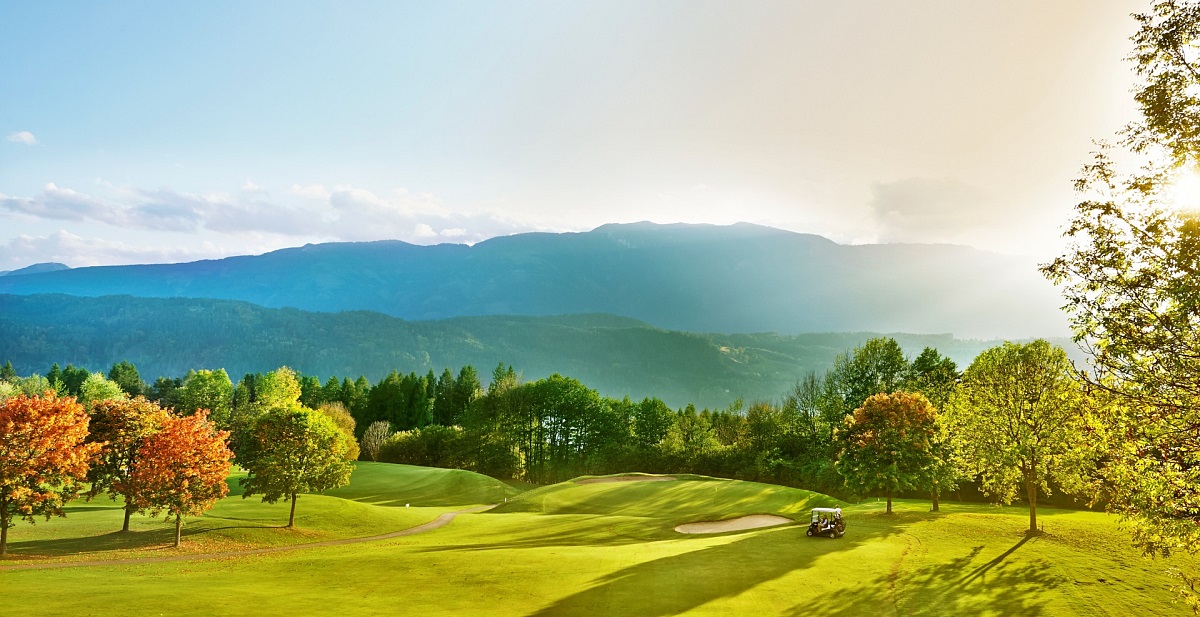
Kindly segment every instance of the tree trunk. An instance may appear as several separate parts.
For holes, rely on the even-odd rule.
[[[1038,530],[1037,525],[1036,509],[1037,487],[1034,481],[1032,472],[1026,474],[1026,480],[1027,496],[1029,504],[1029,528],[1028,533],[1031,535],[1036,534]]]
[[[893,514],[892,503],[892,490],[888,488],[887,494],[886,492],[887,499],[886,514]]]
[[[292,528],[294,525],[294,520],[296,505],[297,497],[297,493],[292,493],[291,498],[291,505],[289,517],[289,521],[287,525],[288,528]]]
[[[9,525],[9,521],[10,515],[7,508],[7,501],[0,501],[0,558],[7,554],[7,532]]]
[[[939,512],[939,493],[938,489],[935,485],[931,490],[932,500],[932,507],[931,511],[935,512]]]
[[[181,536],[182,518],[182,514],[178,512],[176,517],[175,534],[175,543],[174,545],[177,549],[180,545]]]
[[[125,496],[124,518],[122,532],[128,532],[130,528],[130,523],[131,515],[134,509],[129,496]]]

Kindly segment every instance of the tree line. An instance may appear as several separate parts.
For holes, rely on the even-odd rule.
[[[264,414],[278,408],[310,410],[334,419],[349,441],[343,455],[381,461],[467,469],[502,478],[516,478],[535,483],[553,483],[581,475],[628,472],[693,473],[798,486],[851,498],[871,494],[887,497],[916,492],[928,494],[936,510],[940,497],[964,481],[977,483],[984,492],[1006,502],[1022,495],[1030,504],[1030,529],[1036,529],[1036,498],[1060,487],[1080,491],[1091,453],[1066,451],[1053,444],[1068,442],[1090,426],[1067,354],[1044,341],[1004,345],[982,353],[963,374],[952,360],[929,347],[910,360],[895,340],[881,336],[838,356],[827,372],[807,374],[777,401],[737,402],[723,409],[671,408],[654,396],[638,401],[605,397],[576,379],[557,374],[527,382],[511,365],[497,365],[484,388],[473,366],[422,375],[395,371],[373,385],[364,378],[301,376],[285,366],[273,372],[246,374],[235,384],[223,370],[191,370],[182,378],[160,378],[146,385],[130,362],[115,363],[106,376],[56,364],[45,374],[19,379],[7,364],[0,374],[0,392],[50,389],[90,406],[113,397],[137,397],[181,415],[206,413],[244,467],[256,459]],[[1046,400],[1029,399],[1021,387],[1039,387]],[[1015,380],[1004,377],[1006,371],[1022,376]]]
[[[248,475],[238,481],[244,488],[243,497],[258,495],[269,504],[285,498],[292,503],[287,527],[294,526],[297,496],[347,484],[359,452],[351,416],[339,405],[308,409],[299,403],[299,385],[286,370],[263,376],[260,390],[247,415],[214,417],[209,408],[168,408],[144,395],[156,392],[143,386],[132,364],[117,363],[107,376],[70,367],[62,371],[56,364],[47,376],[17,377],[9,363],[0,369],[0,557],[7,553],[8,530],[20,519],[32,522],[38,517],[64,516],[64,504],[77,497],[96,498],[106,495],[123,502],[123,532],[129,531],[131,516],[138,512],[175,519],[175,547],[180,544],[184,516],[199,516],[228,493],[227,481],[234,457]],[[218,374],[209,372],[189,394],[192,402],[221,399]]]

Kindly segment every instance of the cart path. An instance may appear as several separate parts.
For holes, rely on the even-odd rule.
[[[442,527],[450,523],[457,515],[484,511],[497,506],[493,504],[442,513],[430,522],[402,530],[379,535],[331,540],[317,542],[234,551],[190,554],[158,557],[42,563],[32,563],[12,565],[0,565],[0,572],[6,571],[84,567],[138,565],[238,557],[268,554],[296,550],[347,545],[377,541],[419,534]]]

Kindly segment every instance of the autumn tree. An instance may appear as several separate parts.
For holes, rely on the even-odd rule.
[[[200,516],[229,492],[226,480],[232,466],[232,454],[227,445],[228,432],[217,429],[208,418],[207,411],[201,410],[190,416],[171,416],[165,419],[159,431],[146,438],[141,444],[129,483],[132,488],[132,501],[139,510],[148,512],[152,517],[165,512],[166,516],[175,518],[175,547],[179,547],[184,516]]]
[[[1074,369],[1065,352],[1042,339],[1024,344],[1007,342],[982,352],[964,372],[961,383],[949,406],[947,418],[966,460],[982,478],[981,490],[1005,503],[1010,503],[1023,491],[1029,506],[1029,533],[1037,533],[1036,507],[1038,491],[1049,494],[1051,479],[1064,487],[1077,487],[1091,454],[1087,448],[1088,419]]]
[[[355,420],[343,404],[339,401],[321,404],[317,410],[328,417],[348,438],[348,448],[346,456],[350,460],[357,460],[361,452],[355,436],[356,424]]]
[[[852,487],[869,491],[882,490],[887,499],[886,513],[892,513],[892,497],[897,492],[921,487],[935,461],[936,452],[933,444],[937,437],[937,412],[925,397],[918,393],[896,392],[876,394],[870,397],[846,419],[836,435],[841,447],[836,465],[838,471]]]
[[[100,445],[100,449],[88,473],[88,479],[91,484],[88,494],[89,499],[106,492],[116,499],[118,495],[124,497],[124,516],[122,532],[129,531],[131,514],[138,509],[133,500],[135,489],[131,476],[137,465],[143,443],[163,426],[170,414],[158,405],[139,397],[135,399],[110,399],[102,400],[93,405],[91,412],[90,433],[87,441]]]
[[[90,460],[100,446],[86,442],[89,419],[82,406],[70,397],[61,397],[51,390],[40,396],[17,395],[0,404],[0,557],[7,553],[7,530],[14,525],[14,516],[33,523],[38,515],[44,515],[47,520],[53,515],[64,516],[62,505],[79,494],[87,475]]]
[[[347,484],[353,468],[349,458],[349,438],[325,414],[297,406],[277,407],[266,412],[255,421],[243,455],[239,459],[239,464],[248,471],[248,477],[238,480],[245,489],[243,498],[260,494],[265,503],[274,503],[283,497],[291,501],[288,526],[293,528],[297,498],[300,493],[317,493]]]

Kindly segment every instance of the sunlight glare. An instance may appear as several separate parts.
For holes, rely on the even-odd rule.
[[[1171,185],[1167,193],[1169,201],[1179,210],[1194,211],[1200,210],[1200,174],[1195,171],[1184,171]]]

